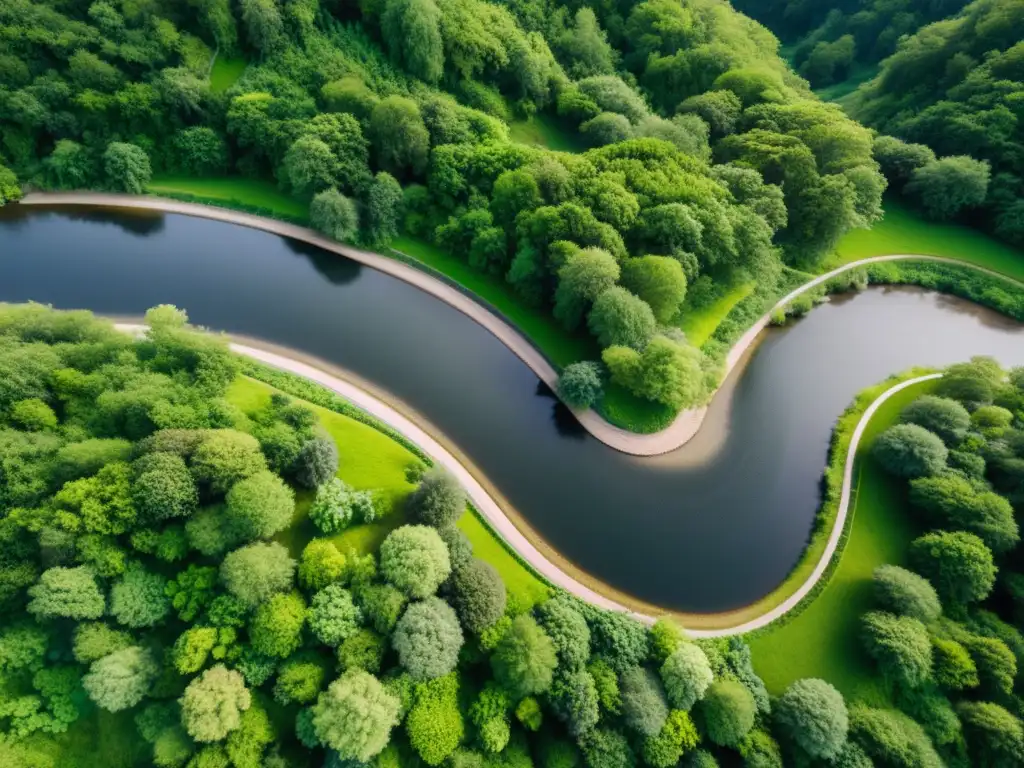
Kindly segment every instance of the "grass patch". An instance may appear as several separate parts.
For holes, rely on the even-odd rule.
[[[702,346],[711,336],[736,305],[753,292],[755,283],[742,283],[734,286],[726,286],[724,291],[697,308],[691,307],[686,303],[680,308],[678,327],[685,332],[688,340],[697,347]]]
[[[855,260],[881,255],[905,253],[939,256],[957,259],[1024,281],[1024,253],[966,226],[933,222],[925,220],[900,201],[890,197],[886,199],[884,219],[867,230],[853,230],[843,237],[836,248],[836,254],[822,265],[820,271],[824,272]]]
[[[871,605],[871,574],[877,566],[887,563],[903,564],[909,543],[916,534],[906,507],[906,484],[886,475],[869,455],[869,448],[875,436],[898,420],[899,413],[910,402],[933,389],[936,381],[927,381],[907,388],[893,396],[880,407],[866,429],[857,452],[849,538],[840,556],[839,564],[825,588],[804,611],[787,623],[767,630],[749,639],[755,668],[773,694],[779,694],[794,680],[809,677],[823,678],[833,684],[849,699],[857,699],[878,705],[888,704],[888,696],[881,680],[861,650],[858,638],[859,618]]]
[[[650,434],[661,430],[669,426],[679,412],[670,407],[635,395],[624,387],[613,382],[607,382],[603,398],[597,409],[603,418],[615,426],[640,434]]]
[[[265,212],[285,219],[304,221],[308,218],[308,207],[305,202],[298,200],[283,192],[274,184],[268,181],[237,177],[197,178],[186,176],[158,175],[146,187],[147,192],[152,194],[184,198],[210,204]]]
[[[248,64],[244,58],[230,58],[218,55],[210,72],[210,88],[213,93],[219,93],[227,90],[238,81]]]
[[[353,526],[331,538],[342,552],[353,550],[360,554],[375,553],[388,532],[406,523],[404,500],[415,487],[405,479],[405,468],[420,461],[415,454],[372,426],[326,408],[303,401],[317,413],[320,423],[337,444],[339,452],[339,477],[355,489],[377,490],[388,511],[381,519],[373,523]],[[511,598],[531,606],[549,589],[542,581],[508,552],[502,541],[473,513],[466,513],[458,524],[472,542],[475,555],[493,565],[502,576]],[[307,492],[298,494],[295,514],[292,525],[276,537],[296,558],[300,555],[305,543],[320,534],[307,516],[313,495]],[[246,413],[253,413],[266,405],[276,388],[250,378],[238,377],[228,392],[228,400]]]
[[[572,334],[564,330],[545,310],[526,306],[503,279],[476,271],[465,261],[421,240],[403,235],[392,243],[395,249],[445,276],[495,308],[530,340],[557,366],[561,367],[584,359],[598,359],[599,351],[595,341],[582,333]]]
[[[862,84],[874,78],[879,70],[879,64],[857,64],[852,69],[848,77],[844,80],[822,88],[814,89],[815,94],[824,101],[839,101],[856,91]]]
[[[585,147],[578,134],[571,133],[564,128],[555,117],[545,114],[537,114],[526,120],[517,120],[510,122],[509,127],[511,140],[518,143],[543,147],[555,151],[576,153],[584,151]]]

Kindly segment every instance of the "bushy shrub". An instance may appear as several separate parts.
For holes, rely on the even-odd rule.
[[[437,589],[449,576],[451,569],[447,548],[435,529],[425,526],[414,526],[410,525],[398,528],[389,534],[382,544],[380,550],[380,565],[383,576],[393,585],[413,598],[425,598],[435,593]]]
[[[296,478],[305,488],[315,489],[327,482],[334,477],[338,470],[338,452],[337,447],[332,439],[320,436],[312,438],[303,444],[297,460]]]
[[[418,486],[408,499],[409,508],[413,519],[420,523],[438,528],[453,527],[464,512],[467,501],[464,491],[456,478],[443,468],[436,467],[427,471],[421,478]]]
[[[926,628],[918,619],[904,616],[900,617],[881,612],[869,612],[862,617],[862,640],[867,654],[875,660],[886,678],[912,688],[920,686],[932,678],[932,648]]]
[[[232,429],[206,431],[191,457],[191,470],[198,481],[206,484],[216,493],[225,493],[236,483],[266,469],[266,461],[260,450],[259,442],[252,436]]]
[[[875,569],[873,576],[873,589],[875,601],[882,610],[918,619],[925,623],[938,618],[942,609],[937,593],[928,580],[910,571],[895,565],[882,565]]]
[[[294,495],[291,489],[276,475],[268,471],[259,471],[231,486],[226,498],[227,514],[231,528],[244,540],[269,538],[289,526],[294,510]]]
[[[558,380],[558,394],[566,404],[572,407],[585,409],[594,406],[603,397],[603,386],[600,366],[596,363],[587,361],[574,363],[565,367]]]
[[[542,693],[551,685],[553,672],[557,664],[555,645],[531,616],[521,615],[516,617],[491,656],[491,663],[496,679],[517,698],[532,694]]]
[[[684,643],[665,660],[660,670],[661,677],[669,702],[675,710],[689,711],[705,694],[714,678],[707,656],[699,646],[689,643]]]
[[[111,653],[93,662],[88,673],[82,678],[82,684],[91,699],[100,707],[110,712],[116,712],[135,706],[149,691],[161,670],[149,651],[137,646],[130,646]]]
[[[274,594],[257,606],[250,624],[249,631],[250,640],[254,650],[263,655],[280,658],[287,658],[299,647],[306,614],[306,604],[297,592]]]
[[[177,517],[187,517],[195,511],[198,503],[198,493],[194,480],[183,459],[177,455],[166,453],[150,453],[137,460],[133,465],[136,475],[132,488],[133,500],[142,521],[151,523]]]
[[[844,698],[831,684],[819,679],[800,679],[791,684],[775,704],[773,711],[775,721],[786,735],[808,755],[816,759],[830,759],[838,756],[847,739],[848,723],[848,712]]]
[[[455,669],[463,642],[463,635],[456,614],[448,604],[436,597],[431,597],[421,602],[411,603],[395,627],[391,642],[398,655],[401,664],[415,680],[421,681],[442,677]]]
[[[298,570],[299,582],[304,588],[315,591],[323,589],[329,585],[343,580],[348,574],[346,557],[340,553],[334,543],[328,539],[311,539],[303,550]]]
[[[496,569],[485,561],[474,558],[454,572],[451,580],[452,598],[463,626],[471,633],[478,634],[493,624],[504,614],[507,598],[505,585]]]
[[[910,545],[910,560],[915,569],[932,583],[944,602],[965,604],[984,599],[991,591],[995,580],[996,570],[991,552],[977,535],[961,532],[936,532],[919,537]]]
[[[313,596],[308,615],[309,629],[318,640],[328,646],[337,646],[358,629],[364,614],[354,603],[350,592],[337,584],[330,584]]]
[[[251,696],[240,673],[217,665],[191,680],[180,699],[182,724],[193,740],[203,743],[223,740],[231,731],[241,727],[241,714],[251,706]]]
[[[433,766],[439,765],[452,754],[464,738],[465,726],[458,702],[459,687],[457,674],[453,673],[421,684],[417,687],[415,703],[406,718],[405,729],[411,745],[426,764]]]
[[[668,706],[659,680],[651,670],[639,666],[625,671],[621,676],[620,683],[623,716],[627,726],[646,737],[656,736],[664,725],[668,715]]]
[[[557,596],[542,603],[537,609],[537,619],[541,626],[555,644],[561,666],[570,669],[581,668],[587,661],[590,654],[590,630],[582,614],[578,611],[571,598],[564,596]]]
[[[872,454],[887,471],[900,477],[913,478],[938,474],[946,465],[948,450],[938,436],[915,424],[900,424],[889,428],[879,435],[872,446]]]
[[[948,445],[956,445],[964,438],[971,426],[971,416],[963,405],[952,399],[926,395],[916,399],[901,412],[900,417],[903,422],[917,425],[937,435]]]
[[[252,544],[229,553],[224,559],[220,568],[220,578],[229,592],[249,607],[254,608],[269,599],[273,594],[289,590],[293,583],[296,564],[282,544],[274,542]]]
[[[106,601],[91,571],[85,567],[70,568],[56,567],[44,571],[40,577],[39,582],[28,589],[30,599],[26,610],[40,619],[66,618],[78,620],[99,618],[104,612]]]
[[[721,679],[711,685],[701,703],[700,711],[708,738],[714,743],[724,747],[737,747],[754,725],[756,713],[756,706],[753,698],[749,691],[739,683],[731,680]]]
[[[112,586],[110,594],[110,612],[118,622],[132,628],[152,627],[163,620],[170,611],[171,606],[169,598],[165,594],[167,582],[163,576],[146,571],[141,565],[135,564],[127,569],[123,577]]]

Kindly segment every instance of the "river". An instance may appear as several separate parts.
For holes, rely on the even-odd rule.
[[[908,289],[873,289],[828,303],[785,329],[767,331],[748,362],[715,399],[702,433],[686,447],[654,459],[629,457],[609,449],[582,431],[527,367],[490,334],[452,308],[406,284],[341,257],[249,228],[177,215],[60,212],[8,209],[0,217],[0,301],[33,301],[113,315],[138,315],[154,304],[171,303],[187,310],[192,322],[285,345],[342,366],[403,401],[442,431],[546,542],[583,571],[641,600],[685,612],[717,612],[747,605],[776,587],[799,559],[813,522],[830,433],[837,416],[860,390],[912,365],[943,365],[983,353],[1008,364],[1024,364],[1024,330],[1020,325],[960,300]]]

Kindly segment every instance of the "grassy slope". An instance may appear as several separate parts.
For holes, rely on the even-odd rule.
[[[218,55],[210,73],[210,88],[213,93],[218,93],[226,91],[240,78],[248,63],[244,58],[229,58]]]
[[[405,480],[405,468],[418,460],[413,454],[386,435],[369,426],[332,411],[309,404],[317,413],[321,423],[335,441],[339,451],[339,477],[354,488],[378,491],[390,512],[374,524],[354,526],[332,538],[341,551],[354,550],[359,553],[375,552],[389,531],[406,522],[402,502],[414,487]],[[458,524],[473,544],[475,554],[493,565],[503,577],[511,597],[526,604],[533,604],[548,588],[530,571],[517,561],[484,523],[473,514],[466,514]],[[311,494],[300,494],[293,525],[278,537],[296,557],[307,542],[319,533],[307,517]],[[229,391],[229,400],[247,413],[265,406],[274,389],[268,385],[246,378],[239,378]]]
[[[283,192],[273,182],[239,177],[195,178],[184,176],[161,175],[154,177],[145,190],[152,194],[190,195],[212,204],[229,206],[233,203],[246,207],[260,208],[287,218],[306,219],[309,206]]]
[[[583,333],[569,334],[545,310],[529,307],[522,303],[508,284],[500,278],[482,273],[470,267],[465,260],[447,253],[434,245],[403,235],[392,243],[394,248],[441,273],[493,306],[524,333],[555,365],[562,366],[584,359],[594,359],[600,354],[594,341]]]
[[[713,300],[698,309],[689,308],[685,303],[680,311],[680,318],[677,325],[684,332],[691,343],[697,346],[703,345],[711,336],[736,305],[750,294],[756,288],[754,283],[742,283],[728,288]]]
[[[888,198],[885,207],[885,218],[869,230],[853,230],[839,242],[835,256],[823,265],[822,271],[859,259],[885,254],[906,253],[951,257],[1005,274],[1019,280],[1024,280],[1024,253],[1001,243],[976,230],[960,225],[930,222],[923,219],[898,200]]]
[[[866,430],[858,450],[852,529],[838,568],[826,588],[807,609],[790,622],[750,639],[755,668],[773,694],[780,694],[788,684],[799,678],[816,677],[832,682],[847,698],[856,698],[876,703],[885,703],[886,691],[861,651],[857,638],[859,616],[871,607],[870,580],[874,568],[885,563],[903,564],[907,547],[915,534],[906,510],[905,485],[884,474],[868,453],[872,438],[897,420],[900,410],[917,397],[934,388],[934,382],[925,382],[908,388],[892,397],[877,412]]]
[[[545,147],[554,151],[569,152],[579,152],[585,149],[583,142],[579,136],[565,130],[554,116],[539,113],[528,120],[517,120],[510,123],[510,137],[512,141],[523,144]]]

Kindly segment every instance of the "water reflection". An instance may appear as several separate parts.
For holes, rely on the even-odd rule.
[[[328,252],[302,241],[286,237],[281,237],[290,251],[307,259],[317,271],[333,285],[345,285],[355,282],[359,277],[363,268],[360,263],[346,258],[340,258],[335,254]]]
[[[147,229],[145,248],[139,248],[135,217],[33,213],[19,222],[0,215],[0,301],[38,300],[60,307],[86,307],[105,314],[137,315],[154,304],[171,303],[187,308],[195,323],[283,344],[349,369],[416,409],[471,461],[528,522],[567,560],[627,593],[667,607],[697,611],[727,610],[754,600],[779,584],[799,558],[813,523],[832,424],[858,391],[912,365],[940,365],[990,353],[1006,363],[1024,364],[1024,335],[1021,328],[965,303],[913,290],[871,290],[826,304],[792,326],[765,334],[742,375],[730,377],[697,438],[678,452],[656,459],[627,458],[588,438],[533,374],[490,334],[457,311],[388,276],[254,230],[174,215],[162,216],[162,228]]]

